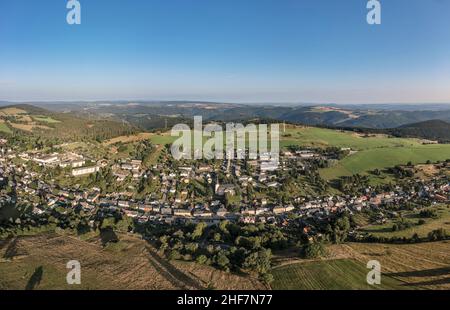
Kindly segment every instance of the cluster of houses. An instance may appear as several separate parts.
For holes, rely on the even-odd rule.
[[[109,212],[121,212],[141,223],[149,221],[168,223],[190,222],[194,223],[202,221],[208,224],[215,224],[225,219],[236,222],[247,223],[266,223],[280,225],[288,225],[291,217],[287,214],[295,214],[297,218],[306,218],[325,219],[331,214],[344,211],[359,212],[366,208],[377,208],[386,204],[399,204],[411,201],[425,200],[446,203],[450,202],[450,185],[447,178],[445,182],[412,180],[420,190],[405,190],[398,186],[391,192],[377,193],[369,187],[362,196],[332,196],[309,199],[299,197],[288,203],[281,203],[262,198],[254,199],[250,202],[238,202],[238,208],[229,209],[225,205],[225,197],[234,196],[236,192],[250,185],[257,187],[276,188],[280,187],[282,181],[276,172],[280,169],[288,169],[294,160],[299,162],[295,165],[306,167],[306,161],[322,157],[312,150],[302,150],[294,152],[284,152],[277,163],[264,154],[256,160],[250,160],[245,163],[253,169],[244,168],[242,160],[224,160],[216,165],[205,163],[181,166],[170,173],[163,163],[158,163],[147,171],[140,160],[130,159],[111,164],[104,160],[97,161],[95,165],[87,166],[85,156],[72,153],[59,153],[45,154],[34,152],[17,154],[0,142],[0,186],[7,185],[16,189],[18,200],[30,203],[34,208],[32,213],[39,214],[45,213],[47,208],[58,206],[69,208],[82,207],[85,211],[93,213],[97,210],[104,210],[105,214]],[[57,184],[46,184],[40,175],[27,169],[28,160],[47,167],[69,167],[73,176],[79,176],[97,172],[103,167],[110,165],[114,176],[119,183],[129,177],[136,182],[145,177],[158,181],[158,186],[161,196],[157,198],[153,195],[140,199],[135,199],[133,193],[125,192],[102,193],[100,189],[94,187],[87,191],[79,188],[63,188]],[[212,199],[203,198],[200,203],[186,185],[198,179],[212,188]],[[218,169],[229,179],[233,179],[234,183],[223,183],[218,180]],[[11,202],[14,198],[9,196],[3,191],[0,196],[0,203]],[[18,164],[13,161],[14,158],[22,159],[24,163]]]
[[[142,161],[140,160],[133,159],[128,159],[126,160],[122,160],[120,163],[113,165],[112,170],[117,182],[122,182],[129,176],[130,176],[134,179],[138,179],[142,177],[144,172],[142,169]]]

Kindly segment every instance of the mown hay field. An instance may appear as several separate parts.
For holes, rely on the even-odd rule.
[[[329,255],[326,259],[318,260],[292,260],[275,267],[272,272],[275,280],[272,284],[272,289],[307,289],[312,290],[337,289],[450,289],[450,242],[446,241],[399,245],[392,244],[352,243],[328,246]],[[366,276],[369,271],[365,265],[371,260],[376,260],[381,263],[381,286],[374,286],[366,284]]]
[[[169,261],[159,256],[155,249],[142,240],[133,235],[120,235],[120,242],[103,247],[98,237],[82,240],[74,236],[47,233],[33,236],[16,237],[0,241],[0,289],[35,289],[40,290],[63,289],[94,289],[148,290],[203,289],[211,288],[222,289],[261,289],[265,287],[254,278],[240,276],[220,271],[211,267],[184,262]],[[68,285],[66,279],[67,272],[66,265],[70,260],[78,260],[81,265],[81,285]]]

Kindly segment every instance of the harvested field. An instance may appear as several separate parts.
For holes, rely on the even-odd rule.
[[[4,109],[0,109],[0,115],[7,116],[13,116],[23,114],[27,114],[28,112],[24,110],[16,108],[2,108]]]
[[[11,126],[17,129],[18,129],[30,132],[34,130],[32,129],[40,129],[49,130],[53,130],[52,128],[45,126],[41,125],[29,124],[24,124],[10,123]]]
[[[139,134],[127,136],[121,136],[108,140],[103,143],[106,145],[112,145],[116,143],[127,143],[145,140],[149,139],[155,134],[149,133],[139,133]]]
[[[200,266],[193,263],[177,262],[170,262],[160,257],[153,248],[144,241],[134,236],[123,235],[119,243],[110,245],[105,248],[101,246],[100,241],[96,238],[86,241],[82,241],[76,237],[54,234],[14,238],[0,242],[0,289],[118,289],[133,290],[202,289],[210,288],[225,289],[258,289],[264,287],[259,282],[248,277],[243,277],[223,272],[207,266]],[[81,265],[81,285],[67,285],[66,280],[67,271],[66,263],[71,260],[78,260]]]
[[[443,241],[412,244],[398,245],[366,243],[352,243],[328,246],[328,256],[321,260],[285,259],[279,258],[272,272],[275,279],[272,285],[272,289],[380,289],[450,289],[450,242]],[[365,276],[369,270],[365,268],[367,263],[372,260],[380,261],[382,272],[381,287],[368,286],[365,282]]]

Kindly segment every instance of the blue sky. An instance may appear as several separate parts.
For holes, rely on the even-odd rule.
[[[0,100],[24,100],[179,99],[245,102],[403,103],[450,102],[450,0],[382,0],[382,25],[370,27],[366,22],[367,0],[79,0],[82,7],[82,25],[71,26],[66,23],[66,0],[36,0],[32,1],[0,0]]]

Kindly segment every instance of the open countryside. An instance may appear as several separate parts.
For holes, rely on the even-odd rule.
[[[370,135],[366,136],[352,132],[339,131],[335,130],[309,127],[289,127],[283,135],[282,133],[281,145],[285,147],[292,145],[308,146],[313,147],[325,147],[332,146],[344,148],[351,148],[354,153],[341,160],[332,167],[319,170],[321,174],[325,179],[334,179],[343,176],[347,176],[359,173],[366,173],[375,169],[382,169],[393,166],[406,164],[410,161],[415,164],[424,163],[429,160],[434,162],[445,160],[450,156],[450,144],[432,144],[424,145],[419,139],[399,138],[395,138],[384,135]]]
[[[286,262],[274,268],[273,272],[275,280],[272,285],[272,289],[303,289],[310,290],[333,289],[450,289],[450,258],[448,254],[450,250],[450,242],[435,242],[412,245],[394,245],[351,243],[344,245],[334,245],[329,248],[329,258],[321,260],[300,262],[296,261]],[[368,270],[366,266],[367,262],[374,259],[380,261],[382,268],[382,283],[380,287],[367,285],[366,278]]]
[[[67,270],[66,265],[68,257],[77,257],[82,266],[82,284],[75,289],[93,289],[150,290],[201,289],[251,290],[266,288],[257,279],[247,278],[234,275],[205,266],[201,266],[191,263],[167,261],[143,241],[133,236],[121,236],[121,242],[103,247],[101,241],[89,235],[81,239],[64,234],[47,233],[37,236],[21,236],[0,242],[0,289],[35,289],[39,290],[54,289],[74,289],[74,287],[67,284],[66,279]]]

